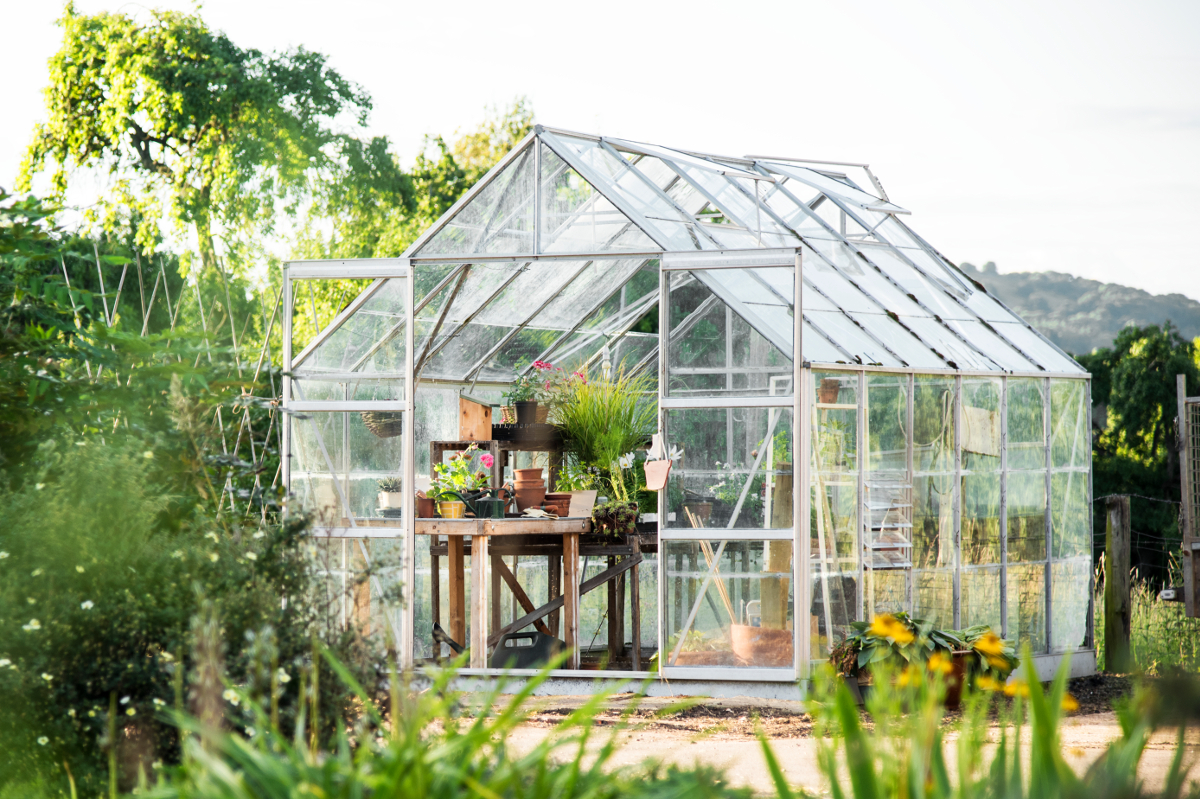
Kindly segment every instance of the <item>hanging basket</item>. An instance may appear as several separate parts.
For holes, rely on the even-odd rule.
[[[388,438],[400,436],[402,432],[402,412],[372,411],[361,412],[362,420],[371,433],[380,438]]]
[[[516,424],[516,411],[515,406],[509,405],[504,405],[500,407],[501,415],[500,424]]]
[[[549,412],[549,406],[539,403],[536,410],[535,417],[535,422],[538,424],[545,424],[548,422]]]

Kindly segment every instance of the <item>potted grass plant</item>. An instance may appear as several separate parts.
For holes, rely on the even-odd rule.
[[[403,493],[403,484],[400,477],[387,477],[378,480],[377,485],[379,489],[378,497],[379,509],[398,509],[402,507]]]

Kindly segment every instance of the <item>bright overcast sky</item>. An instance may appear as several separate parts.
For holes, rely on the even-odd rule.
[[[373,131],[388,135],[408,165],[425,134],[471,129],[485,109],[527,94],[539,121],[547,125],[731,155],[759,154],[867,162],[880,177],[893,201],[913,211],[912,226],[955,262],[996,260],[1001,271],[1053,270],[1200,298],[1196,234],[1200,201],[1200,2],[1085,0],[982,2],[777,2],[431,3],[208,0],[201,13],[239,45],[268,50],[300,45],[323,52],[345,76],[365,86],[374,97]],[[5,113],[0,120],[0,185],[10,187],[32,126],[41,116],[45,61],[59,45],[57,2],[4,0]],[[142,4],[77,0],[79,12],[113,9],[140,14]],[[161,6],[190,9],[190,2],[162,2]]]

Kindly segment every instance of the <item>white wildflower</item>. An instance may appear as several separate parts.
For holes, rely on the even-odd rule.
[[[35,486],[35,490],[41,490],[45,487],[45,483],[36,483]]]
[[[223,692],[222,696],[225,700],[236,706],[240,703],[240,698],[237,692],[232,689],[227,689]]]
[[[0,551],[0,560],[5,559],[9,557],[9,553],[6,551]]]
[[[44,573],[44,569],[38,568],[31,572],[31,577],[36,577],[40,576]]]
[[[254,737],[257,733],[254,727],[250,726],[245,728],[245,732],[248,737]]]
[[[259,530],[251,537],[255,539],[259,539],[264,538],[266,534],[263,530]]]
[[[81,609],[88,610],[92,609],[94,606],[94,602],[90,600],[87,600],[81,603]]]
[[[632,451],[622,456],[618,460],[618,464],[620,468],[625,469],[631,468],[634,465],[635,455]]]
[[[290,677],[286,671],[282,668],[279,668],[277,672],[277,677],[279,682],[285,684],[290,681]]]
[[[43,746],[48,745],[49,741],[48,737],[44,736],[40,736],[37,740],[38,744]]]
[[[171,557],[181,559],[185,556],[183,550],[177,549],[172,553]]]
[[[148,450],[143,453],[143,457],[146,459],[152,459],[154,458],[154,454],[152,451]]]
[[[8,667],[11,663],[11,660],[7,658],[0,658],[0,668]]]
[[[219,543],[219,537],[215,532],[211,531],[206,533],[204,537],[212,540]]]
[[[247,552],[245,555],[246,558],[251,561],[256,561],[257,555],[253,552]]]
[[[37,601],[36,598],[30,597],[27,598],[27,603],[31,605],[36,604]]]
[[[48,682],[54,679],[53,675],[44,672],[40,675],[43,680]]]
[[[41,626],[40,622],[35,618],[30,620],[30,622],[22,626],[22,629],[26,631],[33,631],[40,630]]]
[[[217,553],[213,552],[214,553],[210,553],[208,557],[209,557],[210,561],[214,562],[214,563],[218,561],[219,560],[219,556]]]
[[[159,698],[155,697],[152,701],[156,708],[161,708],[166,706],[166,702]]]
[[[678,446],[672,445],[669,452],[668,456],[669,460],[674,461],[680,460],[683,456],[684,452]]]
[[[75,568],[78,573],[84,573],[85,571],[85,567],[81,565],[77,565]]]
[[[123,705],[128,703],[130,701],[131,697],[129,696],[125,696],[119,700],[119,703]]]
[[[68,716],[72,718],[76,717],[76,712],[74,708],[72,708],[68,710]]]

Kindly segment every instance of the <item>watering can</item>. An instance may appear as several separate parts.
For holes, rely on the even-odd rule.
[[[471,500],[456,491],[444,491],[442,496],[451,496],[465,504],[467,508],[479,519],[504,519],[507,501],[500,499],[497,495],[499,489],[486,489],[481,492],[468,494]]]

